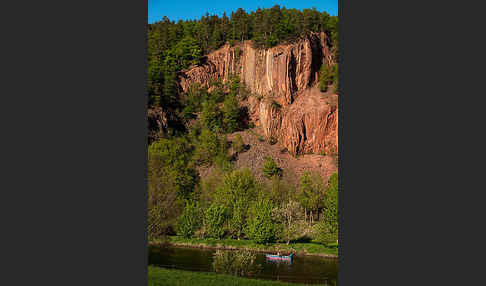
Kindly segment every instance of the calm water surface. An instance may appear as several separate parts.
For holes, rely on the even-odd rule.
[[[327,283],[331,285],[336,284],[337,272],[338,267],[337,262],[339,260],[320,257],[308,256],[295,256],[291,263],[287,262],[274,262],[266,260],[265,255],[258,253],[256,263],[261,265],[261,271],[251,277],[262,279],[279,280],[289,282],[315,284],[320,284]],[[212,272],[212,257],[215,250],[192,248],[171,248],[149,247],[149,264],[167,268],[174,268],[183,270]]]

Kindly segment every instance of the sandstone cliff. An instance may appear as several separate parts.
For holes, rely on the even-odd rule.
[[[283,147],[287,148],[290,153],[295,154],[314,152],[337,152],[337,104],[331,104],[337,100],[337,95],[329,94],[324,95],[314,87],[318,80],[318,72],[322,64],[335,64],[328,43],[328,39],[325,33],[311,33],[295,43],[287,45],[281,45],[268,49],[255,49],[250,40],[233,46],[227,45],[209,54],[202,65],[190,68],[180,74],[180,86],[185,91],[194,83],[199,83],[206,86],[215,78],[226,82],[232,73],[239,75],[241,80],[252,94],[256,95],[249,98],[248,107],[250,117],[256,125],[262,127],[266,137],[277,139]]]

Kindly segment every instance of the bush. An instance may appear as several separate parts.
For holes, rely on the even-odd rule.
[[[281,105],[279,104],[274,100],[271,102],[271,108],[273,109],[277,109],[277,110],[281,108]]]
[[[275,137],[271,136],[269,140],[269,142],[272,146],[273,145],[277,143],[277,139]]]
[[[233,275],[240,276],[244,276],[255,273],[258,267],[254,263],[256,259],[256,255],[246,250],[231,251],[227,251],[217,250],[213,256],[213,261],[212,265],[215,272],[220,273]]]
[[[220,168],[220,170],[227,172],[231,171],[232,167],[231,157],[228,154],[228,148],[229,144],[225,135],[224,135],[220,137],[219,146],[219,151],[214,160],[216,166]]]
[[[225,208],[223,205],[213,204],[205,211],[204,224],[206,231],[206,235],[207,237],[219,239],[223,237],[224,234],[223,225],[226,219]]]
[[[257,201],[250,206],[249,215],[249,219],[247,223],[247,234],[249,238],[254,240],[257,243],[267,243],[271,242],[275,240],[276,236],[277,225],[273,218],[272,214],[274,206],[270,200],[266,199],[262,199]]]
[[[219,153],[221,148],[221,144],[220,139],[216,133],[212,131],[207,128],[203,128],[198,138],[198,144],[195,151],[195,158],[198,163],[207,164],[213,164],[214,160]]]
[[[338,69],[338,65],[334,65],[336,66],[333,66],[333,77],[334,89],[334,93],[338,94],[339,78]]]
[[[282,170],[279,168],[278,167],[274,160],[270,157],[266,157],[265,160],[264,166],[262,171],[264,176],[268,178],[270,178],[274,176],[279,176],[279,178],[282,174]]]
[[[223,116],[223,122],[224,128],[227,133],[232,133],[238,130],[239,126],[240,107],[239,106],[238,102],[235,95],[230,93],[226,98],[224,101],[224,105],[222,110]]]
[[[203,126],[212,131],[219,130],[222,126],[221,118],[221,114],[214,100],[209,100],[202,103],[201,122]]]
[[[232,143],[232,147],[234,151],[238,153],[244,150],[244,143],[242,138],[240,134],[236,134],[235,137],[235,138]]]
[[[325,245],[336,243],[336,242],[338,238],[338,232],[330,229],[328,223],[327,225],[325,221],[321,221],[323,222],[320,222],[314,226],[314,240]]]
[[[200,227],[200,222],[201,222],[199,210],[196,202],[187,201],[183,212],[179,220],[178,225],[178,235],[188,238],[192,237],[196,229]]]
[[[327,90],[328,85],[332,83],[334,81],[335,73],[335,67],[331,67],[324,63],[323,63],[319,72],[319,87],[322,92],[328,91]]]
[[[235,55],[236,59],[240,59],[239,58],[243,52],[240,48],[241,47],[236,47],[235,50]]]

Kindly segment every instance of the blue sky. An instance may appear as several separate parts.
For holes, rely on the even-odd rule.
[[[176,20],[198,19],[207,12],[212,15],[216,14],[220,16],[226,11],[227,15],[241,7],[247,12],[254,11],[258,8],[268,8],[277,4],[282,7],[299,9],[315,7],[318,11],[325,11],[332,15],[337,15],[338,11],[338,0],[299,0],[277,1],[262,1],[250,0],[242,1],[220,0],[207,1],[201,0],[174,0],[170,1],[164,0],[148,0],[148,22],[151,23],[161,20],[163,16],[167,16],[171,20],[178,21]]]

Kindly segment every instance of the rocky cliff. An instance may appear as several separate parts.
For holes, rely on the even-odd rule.
[[[247,104],[251,119],[259,126],[263,128],[266,137],[277,139],[283,147],[287,148],[289,152],[295,155],[300,153],[337,152],[337,94],[323,94],[314,87],[318,80],[318,72],[322,64],[335,64],[328,43],[328,38],[325,33],[311,33],[295,43],[286,45],[281,45],[268,49],[255,49],[250,40],[233,46],[227,45],[209,54],[202,65],[190,68],[180,74],[180,86],[185,91],[195,82],[209,87],[211,80],[218,79],[224,81],[228,80],[231,74],[237,74],[251,93],[255,95],[250,97]]]

